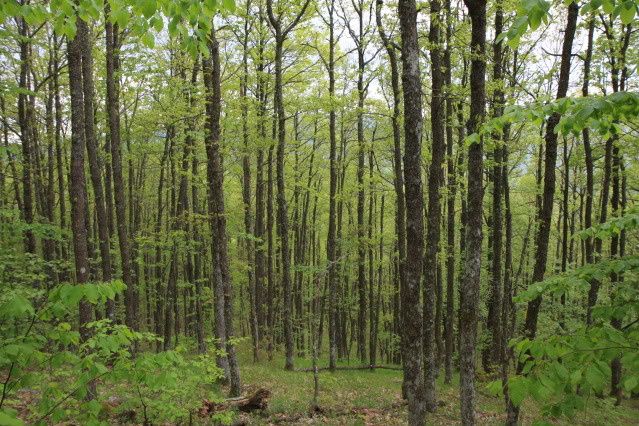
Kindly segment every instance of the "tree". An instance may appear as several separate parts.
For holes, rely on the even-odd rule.
[[[533,282],[542,281],[545,273],[547,260],[549,236],[554,202],[555,182],[555,169],[557,154],[557,134],[554,129],[562,116],[558,113],[554,113],[548,120],[545,133],[544,186],[542,204],[538,215],[539,219],[539,226],[536,238],[536,248],[534,269],[532,278]],[[573,2],[568,6],[568,13],[564,35],[558,85],[556,99],[564,98],[567,93],[570,75],[570,65],[572,53],[572,46],[576,29],[578,13],[578,5]],[[537,322],[541,301],[541,297],[528,303],[524,329],[527,336],[534,338],[537,328]]]
[[[69,66],[69,85],[71,101],[71,123],[72,127],[71,170],[70,182],[71,188],[71,224],[73,235],[73,244],[75,263],[75,281],[77,285],[87,285],[89,278],[89,256],[86,225],[88,201],[85,180],[84,164],[85,140],[85,121],[83,81],[83,45],[88,42],[84,39],[88,33],[82,29],[86,24],[83,20],[78,19],[79,31],[75,38],[67,41],[67,58]],[[87,341],[91,335],[87,325],[92,319],[91,305],[83,298],[79,303],[80,334],[83,341]],[[95,398],[95,383],[88,388],[88,398]]]
[[[336,367],[337,353],[336,329],[337,325],[336,304],[337,259],[336,234],[336,200],[338,169],[336,158],[337,143],[336,138],[336,113],[333,104],[333,99],[335,95],[335,49],[336,41],[334,23],[335,4],[334,0],[330,0],[327,4],[328,17],[320,15],[327,25],[329,30],[329,51],[327,64],[327,69],[329,80],[329,95],[330,99],[329,122],[329,165],[330,169],[329,186],[329,217],[327,241],[326,248],[327,252],[329,304],[329,366],[333,371]]]
[[[211,58],[204,61],[204,70],[207,106],[207,129],[206,144],[207,158],[208,202],[212,240],[211,244],[216,292],[216,321],[224,322],[223,336],[218,336],[223,343],[227,356],[229,372],[230,396],[239,396],[241,390],[239,369],[236,355],[235,344],[232,340],[234,335],[233,316],[233,293],[229,265],[223,182],[223,169],[220,148],[221,79],[219,46],[216,35],[214,26],[209,37],[208,46]]]
[[[423,230],[423,206],[421,165],[422,104],[416,5],[415,0],[400,0],[398,7],[402,46],[402,78],[404,101],[404,130],[405,138],[404,171],[405,182],[407,251],[406,262],[406,282],[402,297],[403,323],[402,346],[406,396],[408,401],[409,424],[423,424],[425,420],[426,403],[422,389],[424,385],[422,331],[422,309],[420,301],[420,287],[422,272],[422,261],[424,241]]]
[[[119,66],[119,29],[117,24],[113,24],[110,20],[110,2],[105,2],[105,9],[106,21],[105,25],[106,39],[106,108],[108,117],[114,196],[116,212],[117,230],[123,281],[126,285],[125,302],[126,324],[133,329],[138,329],[137,307],[138,297],[135,279],[131,262],[131,253],[127,227],[124,179],[122,171],[120,125],[119,86],[118,78]]]
[[[284,302],[283,306],[284,314],[284,326],[286,353],[285,369],[293,370],[293,350],[292,309],[289,238],[288,212],[284,181],[284,154],[286,139],[286,119],[284,110],[282,88],[282,76],[283,44],[291,30],[297,25],[308,7],[310,0],[306,0],[292,21],[287,26],[283,26],[281,13],[276,16],[273,9],[273,0],[267,0],[267,11],[270,24],[275,34],[275,74],[274,107],[277,118],[277,158],[276,162],[277,186],[277,212],[278,228],[280,235],[280,247],[282,266],[282,275]]]
[[[426,407],[428,411],[434,411],[436,407],[435,383],[437,366],[435,344],[435,327],[439,328],[439,323],[435,325],[435,299],[437,291],[438,269],[438,260],[440,236],[441,214],[440,189],[443,179],[443,164],[445,152],[445,116],[444,75],[441,51],[443,46],[441,38],[441,3],[437,0],[430,0],[431,23],[429,34],[431,66],[432,93],[431,100],[431,130],[432,134],[431,161],[428,177],[428,214],[427,238],[428,244],[426,248],[424,267],[424,362]],[[441,300],[441,291],[438,297]]]
[[[482,139],[473,141],[468,150],[467,214],[464,223],[466,235],[465,240],[467,244],[464,259],[464,268],[460,286],[460,392],[462,425],[475,425],[475,392],[474,385],[476,338],[480,276],[481,270],[482,226],[483,177],[483,148]],[[485,115],[485,62],[484,58],[486,34],[486,2],[482,0],[465,0],[471,20],[471,69],[470,76],[471,98],[470,116],[467,125],[468,133],[473,135],[480,127]]]

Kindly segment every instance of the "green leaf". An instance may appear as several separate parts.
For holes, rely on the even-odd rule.
[[[632,392],[639,384],[639,378],[636,376],[632,376],[627,378],[624,382],[624,389],[628,392]]]
[[[16,294],[10,299],[1,305],[0,306],[0,317],[9,318],[11,319],[30,315],[34,315],[35,311],[31,303],[28,299],[21,295]]]
[[[236,0],[224,0],[222,1],[223,9],[224,9],[228,11],[234,11],[236,6],[235,1]]]
[[[159,17],[157,17],[153,20],[152,25],[155,31],[159,33],[162,30],[163,26],[163,19]]]
[[[156,8],[157,7],[156,0],[142,0],[141,3],[140,7],[144,17],[149,18],[155,14]]]
[[[495,396],[501,396],[502,394],[502,384],[501,380],[494,380],[486,385],[486,389],[487,389],[489,393]]]
[[[597,391],[603,388],[605,382],[605,378],[601,371],[593,366],[593,367],[587,369],[585,376],[587,382],[589,383],[593,390]]]
[[[130,18],[130,14],[126,8],[121,8],[114,10],[111,14],[111,18],[112,22],[116,23],[120,28],[126,28]]]
[[[145,32],[140,39],[143,44],[147,47],[152,49],[155,45],[155,41],[154,36],[149,32]]]
[[[603,9],[606,14],[612,14],[614,10],[614,2],[610,0],[603,0],[602,5]]]
[[[622,22],[626,25],[630,24],[633,20],[636,12],[636,7],[634,3],[632,2],[625,2],[620,9],[620,15]]]
[[[511,400],[515,406],[519,406],[526,396],[528,392],[528,383],[527,379],[521,376],[514,376],[509,379],[509,393]]]
[[[16,418],[14,413],[10,413],[4,410],[0,410],[0,426],[21,426],[25,424],[20,420],[21,419]]]
[[[480,135],[478,133],[474,133],[466,137],[465,143],[467,147],[469,147],[477,143],[480,143],[481,141]]]
[[[99,296],[98,292],[98,288],[96,285],[90,284],[86,284],[83,286],[83,290],[84,296],[90,304],[95,304],[98,302]]]

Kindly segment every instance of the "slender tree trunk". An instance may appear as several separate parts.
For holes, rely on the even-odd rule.
[[[87,242],[86,216],[87,196],[84,167],[85,133],[85,118],[83,92],[82,57],[83,32],[79,31],[75,38],[67,42],[67,56],[69,67],[69,83],[71,103],[71,179],[70,183],[71,219],[75,265],[75,280],[77,285],[85,285],[89,280],[89,254]],[[90,331],[86,326],[92,319],[92,307],[84,297],[79,303],[79,312],[80,334],[82,341],[87,341],[90,336]],[[96,395],[95,382],[91,381],[88,387],[87,399],[93,399]],[[78,18],[77,21],[80,27],[87,24]]]
[[[110,249],[110,242],[101,169],[98,156],[99,151],[94,124],[94,96],[93,61],[91,35],[87,25],[84,21],[78,20],[78,35],[81,41],[83,90],[84,102],[84,119],[86,147],[89,161],[89,167],[93,190],[99,240],[102,280],[110,283],[112,271]],[[115,322],[115,304],[110,300],[107,304],[107,318]]]
[[[244,21],[243,37],[242,42],[243,49],[242,60],[242,74],[240,84],[240,95],[242,99],[241,111],[242,121],[243,152],[242,159],[242,196],[244,207],[244,224],[246,236],[245,245],[247,261],[247,272],[249,295],[251,308],[250,311],[250,326],[253,344],[253,358],[255,362],[259,361],[259,333],[258,328],[256,283],[254,275],[254,265],[253,220],[251,202],[251,166],[249,146],[248,112],[249,102],[247,94],[248,92],[248,48],[250,27],[248,18],[251,8],[251,1],[249,0],[245,4],[247,17]]]
[[[371,309],[375,311],[371,316],[370,349],[370,365],[374,367],[377,363],[377,357],[378,339],[379,327],[380,307],[382,303],[382,290],[384,281],[383,272],[384,244],[384,225],[385,197],[383,193],[381,196],[379,232],[380,232],[379,241],[378,268],[377,274],[378,276],[378,283],[377,294],[374,303],[371,303]],[[371,291],[371,298],[373,295],[373,291]]]
[[[20,137],[22,152],[22,213],[23,219],[29,226],[34,222],[33,201],[32,174],[32,152],[31,141],[32,133],[31,124],[28,115],[28,103],[27,94],[30,89],[29,78],[31,63],[31,40],[29,32],[29,26],[24,18],[18,18],[17,23],[20,40],[19,44],[20,56],[19,86],[22,90],[18,93],[18,121],[20,132]],[[31,230],[28,226],[24,233],[24,248],[26,253],[35,254],[36,250],[36,238]]]
[[[337,342],[336,338],[337,318],[336,306],[337,300],[336,284],[337,274],[336,217],[338,166],[336,158],[337,145],[336,140],[336,114],[335,109],[331,100],[329,114],[329,154],[330,172],[329,195],[329,217],[327,243],[328,278],[329,302],[329,369],[334,370],[336,366],[337,356]],[[335,46],[334,23],[335,1],[331,0],[328,6],[329,50],[328,63],[329,95],[333,99],[335,92],[335,83],[334,56]]]
[[[119,44],[118,25],[110,23],[110,7],[109,2],[105,3],[106,29],[106,105],[111,143],[111,160],[113,179],[117,227],[123,280],[127,287],[125,294],[125,305],[126,325],[135,330],[139,330],[137,306],[138,298],[136,284],[133,274],[130,245],[128,237],[126,213],[125,187],[122,171],[119,101]]]
[[[395,192],[396,204],[395,225],[397,237],[397,259],[399,283],[399,288],[394,289],[394,311],[399,318],[395,322],[397,326],[395,330],[401,334],[403,329],[400,324],[404,321],[400,318],[403,314],[399,305],[400,297],[405,291],[406,275],[405,271],[406,247],[406,212],[404,190],[404,180],[402,168],[401,138],[400,121],[401,107],[399,75],[398,64],[395,47],[391,42],[383,26],[382,19],[382,1],[378,0],[376,4],[376,20],[379,34],[387,53],[391,72],[391,81],[393,100],[391,121],[393,133],[393,159],[394,177],[393,181]],[[397,356],[394,361],[399,361]]]
[[[164,293],[163,278],[164,274],[163,271],[164,267],[161,238],[162,224],[162,219],[164,208],[163,197],[164,191],[165,171],[165,167],[173,137],[173,130],[172,126],[167,126],[164,150],[160,163],[159,180],[158,184],[157,197],[156,221],[154,231],[156,239],[155,244],[156,245],[154,262],[155,264],[155,277],[156,283],[155,292],[156,304],[154,321],[155,325],[154,331],[157,336],[163,335],[164,330],[162,321],[163,317],[163,297]],[[162,347],[162,342],[158,341],[156,344],[156,351],[159,352]]]
[[[461,282],[460,299],[460,382],[461,417],[463,425],[475,425],[475,392],[474,385],[476,338],[478,311],[479,289],[481,269],[482,228],[483,178],[483,144],[481,140],[472,144],[468,149],[468,183],[467,187],[468,209],[464,224],[467,244],[464,260],[464,269]],[[482,124],[485,113],[485,77],[486,5],[485,0],[465,0],[471,19],[471,52],[472,56],[470,82],[471,96],[470,117],[467,124],[469,134],[477,132]]]
[[[539,227],[537,231],[535,261],[532,279],[534,283],[543,280],[546,268],[550,231],[554,201],[555,181],[555,171],[557,152],[557,134],[554,129],[561,117],[559,113],[554,113],[547,121],[545,138],[544,185],[543,196],[538,216]],[[574,38],[578,16],[578,6],[575,2],[568,5],[568,12],[562,50],[559,80],[556,99],[560,99],[565,97],[568,91],[572,46]],[[534,339],[537,329],[537,324],[541,303],[541,296],[539,296],[528,303],[524,328],[524,333],[528,339]],[[517,419],[519,410],[517,409],[513,418]],[[519,362],[518,371],[523,367]]]
[[[619,147],[616,143],[613,148],[612,157],[612,181],[611,212],[613,217],[618,217],[620,204],[620,194],[621,156]],[[622,365],[620,357],[615,357],[611,362],[611,396],[615,398],[615,405],[620,405],[623,398],[623,391],[621,386],[622,372]],[[619,234],[613,234],[610,244],[610,258],[617,259],[619,252]],[[611,320],[611,326],[617,330],[621,330],[622,326],[622,319],[614,317]],[[618,285],[620,278],[620,274],[613,272],[610,277],[612,287]],[[613,299],[619,296],[614,291],[611,295]]]
[[[47,69],[50,77],[47,83],[45,110],[46,148],[47,163],[46,161],[46,181],[45,196],[46,208],[45,217],[48,224],[55,225],[55,204],[54,157],[55,135],[54,112],[54,99],[55,93],[54,84],[52,76],[55,71],[55,57],[56,53],[53,46],[49,45],[49,55]],[[55,240],[51,238],[43,238],[43,257],[48,263],[46,267],[46,271],[48,276],[48,286],[53,286],[57,285],[59,281],[58,274],[58,269],[53,262],[56,257],[56,251]],[[4,204],[4,167],[2,159],[0,157],[0,209]]]
[[[264,28],[264,15],[260,4],[260,11],[258,33],[258,57],[256,66],[257,72],[257,84],[256,93],[258,105],[257,110],[257,118],[258,136],[261,143],[258,148],[256,158],[255,210],[255,236],[256,240],[255,255],[255,267],[256,305],[259,328],[258,335],[260,339],[264,339],[264,332],[267,328],[265,322],[265,290],[266,269],[265,248],[267,242],[265,236],[265,214],[264,149],[261,144],[266,140],[266,113],[267,105],[266,82],[264,76],[264,55],[265,41],[263,36]]]
[[[365,61],[364,26],[364,6],[362,0],[351,2],[357,16],[358,31],[356,35],[353,31],[351,34],[356,47],[358,61],[357,70],[357,91],[358,95],[357,112],[357,132],[358,152],[357,157],[358,161],[357,166],[357,255],[358,271],[357,275],[358,281],[358,300],[359,304],[358,315],[357,345],[359,358],[363,363],[367,359],[365,334],[366,326],[366,291],[367,287],[366,278],[366,244],[365,205],[364,175],[366,151],[364,136],[364,104],[366,93],[364,82]]]
[[[55,144],[56,166],[59,212],[59,224],[61,229],[66,229],[66,201],[64,196],[65,182],[66,181],[63,161],[62,132],[62,108],[60,96],[59,75],[60,75],[59,54],[58,50],[59,46],[55,32],[53,36],[54,52],[54,73],[52,77],[54,94],[55,120]],[[67,261],[69,257],[66,243],[63,239],[59,246],[60,254],[59,258],[63,261]],[[69,280],[67,267],[60,271],[60,280],[64,282]]]
[[[228,248],[223,186],[223,168],[220,147],[221,80],[219,45],[216,38],[214,27],[210,33],[209,48],[211,57],[207,62],[208,68],[205,72],[207,93],[207,144],[209,199],[209,208],[211,216],[213,257],[216,276],[222,281],[223,293],[224,307],[223,315],[216,314],[225,318],[226,344],[225,348],[229,366],[230,396],[238,396],[241,390],[239,368],[234,343],[231,339],[234,335],[232,285],[229,267]]]
[[[533,282],[542,281],[545,273],[547,260],[549,238],[554,200],[555,180],[555,169],[557,153],[557,134],[554,129],[561,117],[559,113],[554,113],[548,120],[546,128],[545,141],[544,186],[542,204],[539,213],[539,227],[536,238],[536,249]],[[564,98],[567,93],[569,81],[572,46],[576,29],[578,14],[578,7],[577,3],[571,3],[568,8],[568,14],[562,50],[559,81],[556,99]],[[524,331],[528,338],[534,338],[537,330],[537,322],[541,304],[541,295],[528,303]]]
[[[375,300],[374,296],[375,282],[375,257],[373,241],[373,231],[375,227],[375,209],[377,201],[377,197],[374,193],[374,184],[373,177],[374,157],[373,150],[369,149],[368,155],[369,179],[368,226],[367,224],[368,256],[368,305],[367,309],[369,314],[368,323],[369,321],[369,350],[374,342],[372,340],[374,332],[374,320],[375,310],[374,306]],[[370,354],[372,358],[374,354]],[[366,363],[365,359],[362,363]]]
[[[444,380],[445,384],[451,384],[453,369],[452,363],[454,343],[454,302],[455,264],[455,204],[457,179],[453,154],[453,100],[450,94],[452,83],[451,55],[452,21],[450,0],[446,0],[445,4],[446,24],[446,49],[444,53],[445,84],[447,88],[446,97],[446,148],[448,185],[447,190],[447,232],[446,265],[446,303],[445,326],[445,375]]]
[[[403,324],[404,331],[402,340],[405,389],[408,402],[408,424],[421,425],[425,422],[426,398],[424,394],[422,328],[423,323],[420,299],[420,282],[422,274],[424,241],[423,230],[423,203],[421,165],[422,105],[416,4],[415,0],[399,0],[398,11],[402,44],[402,76],[404,100],[404,121],[405,143],[404,165],[406,188],[406,224],[407,232],[406,283],[402,296]]]
[[[498,363],[501,350],[501,321],[500,317],[502,300],[502,204],[502,153],[504,149],[502,142],[502,135],[495,134],[494,140],[492,176],[493,187],[492,198],[491,255],[492,265],[491,284],[489,290],[487,327],[491,335],[491,342],[485,349],[486,353],[484,357],[487,361],[483,366],[491,372],[493,364]],[[493,45],[493,81],[497,86],[493,98],[493,117],[501,117],[504,106],[503,75],[503,60],[502,43],[495,41]],[[503,12],[501,2],[498,2],[495,17],[495,37],[501,34],[503,26]]]
[[[196,250],[194,254],[194,271],[195,295],[195,312],[196,318],[195,325],[196,329],[195,332],[198,344],[198,353],[206,353],[207,347],[205,340],[206,336],[204,326],[204,316],[202,284],[204,281],[202,270],[202,260],[204,256],[200,250]],[[202,210],[199,203],[198,190],[198,185],[199,163],[196,155],[192,156],[192,168],[191,172],[192,178],[192,211],[193,215],[202,215]],[[204,245],[199,225],[194,222],[194,240],[198,249]]]
[[[509,340],[512,336],[512,329],[510,325],[511,318],[514,314],[512,272],[512,216],[510,198],[510,192],[508,172],[508,149],[505,143],[502,152],[502,171],[501,175],[503,183],[504,201],[505,247],[505,258],[503,282],[504,282],[502,307],[501,316],[501,344],[500,353],[502,373],[502,382],[507,415],[506,424],[514,426],[517,423],[515,407],[510,397],[508,386],[508,373],[510,357]],[[508,142],[508,132],[504,131],[504,142]]]
[[[432,89],[431,104],[431,130],[432,134],[431,163],[429,168],[428,181],[427,242],[424,266],[424,273],[425,277],[423,293],[424,301],[424,350],[425,398],[427,411],[432,412],[436,410],[436,396],[435,385],[437,364],[436,359],[436,334],[435,329],[440,326],[433,321],[437,320],[435,313],[435,297],[437,292],[438,268],[438,259],[440,236],[440,220],[441,212],[440,193],[443,177],[443,165],[445,153],[445,101],[444,92],[445,78],[443,70],[442,54],[441,19],[441,4],[439,0],[430,0],[430,7],[431,21],[429,35],[431,66],[431,84]]]
[[[292,317],[292,295],[290,265],[288,210],[284,182],[284,164],[286,137],[286,120],[283,102],[283,46],[288,34],[299,22],[308,7],[310,0],[306,0],[292,22],[287,26],[283,28],[280,16],[276,17],[273,11],[273,0],[267,0],[267,11],[270,23],[275,33],[275,72],[274,105],[277,121],[277,142],[276,161],[277,193],[277,219],[280,238],[280,247],[282,275],[284,331],[285,350],[286,354],[285,369],[293,371],[293,353],[294,349]]]
[[[592,149],[590,141],[590,134],[588,128],[583,128],[582,135],[584,149],[586,176],[586,188],[584,218],[584,228],[589,229],[592,225],[592,219],[594,188],[594,167]],[[593,51],[594,25],[594,18],[590,16],[588,26],[588,38],[586,54],[583,67],[584,73],[582,91],[582,96],[586,97],[589,93],[590,71]],[[586,324],[590,326],[592,319],[592,308],[596,300],[596,291],[597,285],[594,280],[590,285],[588,300]],[[594,252],[593,239],[589,236],[584,240],[585,248],[585,262],[589,264],[594,261]]]

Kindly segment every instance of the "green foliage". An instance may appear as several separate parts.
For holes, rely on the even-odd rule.
[[[582,7],[581,13],[586,14],[596,12],[600,9],[613,18],[619,17],[623,24],[627,25],[633,21],[636,14],[639,3],[634,0],[591,0]]]
[[[607,298],[601,297],[598,304],[592,311],[593,324],[588,326],[582,321],[573,329],[557,334],[546,335],[533,340],[525,339],[511,341],[511,345],[522,368],[521,375],[512,376],[508,382],[511,398],[517,406],[528,396],[544,404],[548,415],[569,417],[585,406],[587,398],[607,391],[611,374],[610,363],[617,358],[624,366],[623,390],[628,393],[639,391],[639,327],[634,319],[639,313],[639,256],[627,256],[622,258],[604,260],[575,269],[530,286],[515,299],[519,302],[527,302],[541,296],[554,297],[570,293],[585,295],[594,279],[602,285],[601,294],[610,294]],[[607,238],[622,231],[631,232],[639,229],[639,221],[636,211],[581,232],[581,237]],[[497,382],[488,387],[493,394],[501,392],[501,384]],[[618,278],[613,282],[609,279],[613,275]],[[613,326],[612,320],[622,326]]]
[[[155,44],[154,32],[159,33],[164,27],[165,18],[168,22],[168,31],[170,36],[175,37],[180,36],[187,52],[194,56],[200,53],[208,55],[207,40],[212,27],[213,17],[219,12],[233,12],[235,8],[235,0],[208,0],[204,1],[186,0],[108,0],[111,11],[109,19],[123,28],[128,27],[134,37],[138,37],[141,43],[149,48],[153,48]],[[0,3],[0,24],[11,17],[22,17],[29,25],[38,26],[47,21],[52,21],[56,33],[74,39],[77,29],[76,21],[78,17],[88,22],[100,20],[104,7],[104,0],[53,0],[47,3],[31,4],[22,4],[15,0],[8,0]]]
[[[84,299],[93,305],[99,305],[123,293],[126,286],[119,280],[108,283],[95,283],[79,285],[61,284],[45,294],[42,290],[21,287],[7,288],[0,297],[0,334],[3,342],[0,348],[0,370],[6,378],[3,387],[4,397],[0,403],[0,425],[22,425],[13,406],[18,403],[18,392],[36,390],[40,396],[30,410],[30,422],[36,424],[52,421],[57,422],[73,419],[83,424],[105,424],[102,404],[96,399],[89,401],[85,399],[90,383],[98,379],[115,387],[122,387],[124,393],[133,388],[135,393],[122,408],[143,407],[144,416],[157,422],[185,420],[197,407],[201,400],[192,398],[198,388],[206,387],[213,399],[214,384],[222,377],[222,371],[216,366],[213,353],[202,355],[193,360],[185,358],[181,352],[145,353],[135,357],[131,357],[131,348],[146,342],[154,342],[159,339],[152,334],[136,332],[121,324],[114,324],[105,319],[86,324],[90,337],[83,342],[73,324],[79,301]]]
[[[130,394],[120,408],[140,412],[146,421],[155,424],[168,421],[172,423],[188,422],[190,416],[194,414],[201,405],[201,400],[193,396],[200,394],[200,389],[204,389],[209,400],[220,400],[221,396],[216,385],[223,377],[223,371],[215,365],[215,352],[199,355],[193,359],[184,357],[185,347],[180,347],[173,351],[141,354],[134,359],[123,357],[115,364],[108,378],[116,386],[122,386],[122,392]]]
[[[509,29],[498,37],[498,42],[506,39],[509,46],[515,48],[519,45],[521,37],[528,32],[536,30],[542,23],[547,24],[549,19],[550,2],[543,0],[522,0],[518,5],[515,20]],[[639,5],[638,0],[588,0],[581,8],[581,15],[596,13],[601,9],[613,19],[619,17],[623,24],[627,25],[634,21]],[[569,4],[577,0],[568,0],[563,3]]]
[[[550,7],[550,3],[544,0],[524,0],[519,3],[517,10],[517,15],[512,25],[506,32],[502,33],[498,36],[498,41],[507,40],[510,47],[514,48],[519,44],[520,38],[530,30],[536,30],[542,22],[547,24],[548,20],[548,14]]]
[[[53,381],[42,391],[42,396],[34,413],[41,421],[45,418],[60,419],[66,415],[61,406],[60,400],[72,399],[82,405],[88,382],[106,373],[106,362],[111,356],[125,354],[124,348],[129,346],[133,341],[143,339],[143,335],[132,332],[125,327],[108,327],[104,321],[86,325],[93,331],[90,339],[80,343],[80,336],[68,321],[70,312],[77,311],[78,300],[85,299],[95,304],[100,299],[112,299],[124,289],[124,284],[116,281],[112,283],[89,284],[74,286],[67,284],[61,285],[45,295],[40,290],[28,290],[23,287],[5,289],[0,302],[0,333],[3,343],[0,349],[0,368],[6,378],[2,388],[5,397],[0,405],[4,416],[16,416],[6,409],[6,403],[18,390],[35,386],[42,372],[33,368],[45,365],[53,369],[59,369],[64,366],[69,368],[67,377],[59,382]],[[118,338],[120,343],[107,350],[104,343]],[[80,410],[85,413],[92,413],[92,410]],[[53,354],[50,348],[57,348]]]
[[[553,114],[557,113],[562,116],[554,131],[564,136],[571,135],[579,135],[582,130],[587,128],[605,138],[615,134],[622,133],[623,124],[639,117],[639,93],[629,92],[617,92],[609,95],[574,98],[564,98],[548,103],[533,103],[523,106],[513,105],[506,107],[503,115],[487,121],[480,130],[478,135],[488,137],[497,132],[502,132],[506,126],[516,123],[522,123],[529,122],[538,127]],[[476,133],[466,137],[467,144],[471,144],[480,140]]]

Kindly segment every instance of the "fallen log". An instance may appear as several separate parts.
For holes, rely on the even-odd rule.
[[[258,410],[263,410],[267,408],[269,399],[271,394],[269,390],[264,388],[260,388],[250,395],[227,399],[221,402],[215,402],[204,399],[203,405],[199,410],[199,415],[203,417],[209,416],[218,412],[224,411],[229,409],[236,408],[240,411],[246,413]]]

